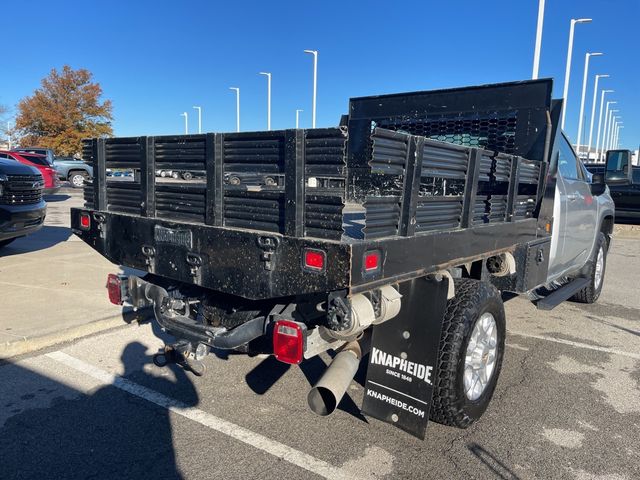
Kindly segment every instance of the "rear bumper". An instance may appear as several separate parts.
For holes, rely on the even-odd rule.
[[[41,228],[44,222],[46,215],[46,205],[44,201],[30,205],[0,205],[0,240],[5,240],[30,234]]]
[[[182,222],[178,223],[155,218],[149,218],[117,213],[71,208],[71,226],[74,233],[112,262],[149,272],[159,276],[250,299],[268,299],[298,295],[329,292],[350,288],[351,246],[334,241],[284,236],[274,233],[234,229]],[[326,254],[326,267],[321,271],[308,271],[303,266],[303,255],[306,249],[321,250]],[[89,212],[92,223],[88,229],[80,228],[80,212]]]

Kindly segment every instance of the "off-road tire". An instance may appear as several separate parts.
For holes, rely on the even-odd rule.
[[[505,318],[504,307],[500,293],[495,287],[488,283],[470,279],[455,279],[455,297],[448,301],[442,327],[438,365],[438,372],[434,382],[430,420],[446,425],[465,429],[480,418],[486,409],[493,395],[501,369],[505,340]],[[496,364],[488,383],[479,398],[475,400],[468,399],[464,390],[464,377],[466,350],[474,327],[479,318],[487,311],[493,315],[497,329]]]
[[[598,300],[603,287],[606,270],[606,265],[608,248],[608,244],[605,235],[601,232],[600,232],[596,241],[596,246],[592,258],[590,259],[587,277],[589,281],[588,285],[573,295],[570,299],[570,301],[589,304],[594,303]],[[600,249],[603,251],[603,261],[600,284],[596,286],[595,276],[596,272],[596,263]]]
[[[85,185],[87,178],[88,180],[88,175],[86,172],[82,171],[73,171],[69,173],[68,178],[67,178],[70,184],[73,188],[81,188]],[[78,182],[76,177],[78,177],[82,178],[82,182],[80,183]]]

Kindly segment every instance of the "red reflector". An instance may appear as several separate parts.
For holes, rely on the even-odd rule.
[[[370,272],[379,269],[380,265],[380,251],[374,251],[372,252],[368,252],[365,254],[364,265],[366,272]]]
[[[122,283],[121,279],[118,275],[114,274],[109,274],[107,281],[107,286],[109,298],[110,302],[116,305],[123,305],[122,294]]]
[[[85,230],[89,229],[91,225],[91,221],[90,216],[88,213],[81,213],[80,216],[80,227]]]
[[[304,263],[305,267],[315,270],[323,270],[325,265],[325,252],[318,250],[305,250],[304,259]]]
[[[298,364],[302,361],[304,350],[304,325],[297,322],[286,320],[280,320],[275,322],[273,333],[273,348],[276,359],[282,362],[292,364]]]

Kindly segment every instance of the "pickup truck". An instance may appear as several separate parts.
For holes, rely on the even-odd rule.
[[[41,147],[27,147],[14,149],[13,151],[21,153],[32,153],[45,155],[48,161],[55,169],[60,180],[68,180],[73,188],[82,188],[87,180],[90,180],[93,176],[93,168],[85,163],[80,159],[73,157],[57,157],[52,149]]]
[[[68,180],[73,188],[82,188],[86,181],[90,180],[93,176],[93,170],[91,166],[86,164],[80,159],[73,157],[55,157],[53,165],[57,172],[58,176],[61,180]]]
[[[606,156],[606,164],[601,164],[592,163],[584,165],[593,175],[601,175],[608,186],[616,208],[616,218],[621,220],[630,221],[636,221],[640,220],[640,166],[634,166],[631,164],[632,154],[631,150],[608,150]]]
[[[614,220],[614,206],[604,182],[592,182],[558,125],[563,101],[551,99],[551,79],[473,87],[353,98],[338,127],[330,128],[85,140],[82,157],[95,167],[94,182],[85,189],[86,205],[71,211],[72,232],[112,262],[148,272],[144,277],[110,274],[106,283],[111,302],[151,308],[159,325],[178,339],[156,355],[155,364],[177,363],[199,375],[205,373],[204,357],[214,348],[249,354],[270,354],[283,363],[295,364],[332,350],[332,362],[307,397],[310,409],[321,416],[334,412],[364,358],[368,364],[362,412],[424,439],[428,419],[465,429],[483,415],[494,392],[505,353],[505,314],[502,294],[525,294],[541,309],[551,309],[565,300],[594,303],[601,293]],[[156,178],[157,168],[206,171],[204,179],[168,183]],[[106,168],[131,168],[135,173],[132,182],[110,181]]]
[[[16,239],[34,232],[42,227],[46,214],[46,204],[42,197],[44,185],[43,177],[35,167],[29,166],[7,158],[0,158],[0,249]]]

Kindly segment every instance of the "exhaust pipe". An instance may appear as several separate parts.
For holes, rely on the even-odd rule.
[[[324,416],[330,415],[334,411],[344,395],[351,381],[354,377],[358,369],[362,355],[361,345],[356,341],[352,341],[344,346],[335,357],[318,382],[310,391],[307,398],[308,404],[312,411],[319,415]]]

